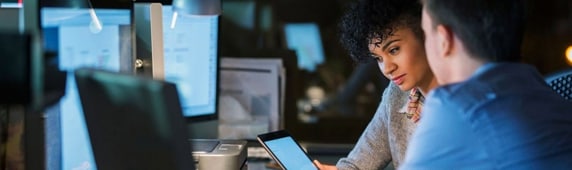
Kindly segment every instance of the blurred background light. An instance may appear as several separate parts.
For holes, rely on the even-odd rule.
[[[569,45],[571,46],[567,46],[569,47],[567,48],[565,53],[567,62],[568,62],[568,64],[572,66],[572,45]]]

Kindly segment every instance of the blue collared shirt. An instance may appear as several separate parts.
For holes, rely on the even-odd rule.
[[[469,80],[439,87],[429,93],[424,106],[420,123],[409,144],[404,164],[399,168],[404,169],[572,169],[572,102],[566,101],[552,90],[544,81],[540,74],[531,66],[513,63],[490,63],[479,68]]]

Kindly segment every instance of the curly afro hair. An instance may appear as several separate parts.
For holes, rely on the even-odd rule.
[[[358,0],[358,3],[353,3],[342,17],[339,26],[339,32],[341,44],[346,48],[354,61],[361,62],[373,61],[368,46],[372,39],[378,39],[383,41],[391,35],[397,27],[406,27],[411,29],[420,40],[424,40],[424,35],[421,28],[421,13],[422,7],[419,0]]]

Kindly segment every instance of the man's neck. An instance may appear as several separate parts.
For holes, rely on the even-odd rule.
[[[451,63],[451,68],[452,68],[450,76],[444,84],[449,84],[456,83],[464,81],[468,79],[475,73],[477,69],[486,64],[486,62],[479,60],[477,60],[468,56],[462,58],[458,58]]]

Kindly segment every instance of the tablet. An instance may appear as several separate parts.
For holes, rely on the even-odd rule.
[[[318,168],[314,165],[312,160],[290,134],[283,130],[281,130],[259,135],[258,135],[257,139],[271,156],[283,169],[302,170],[318,170]]]

